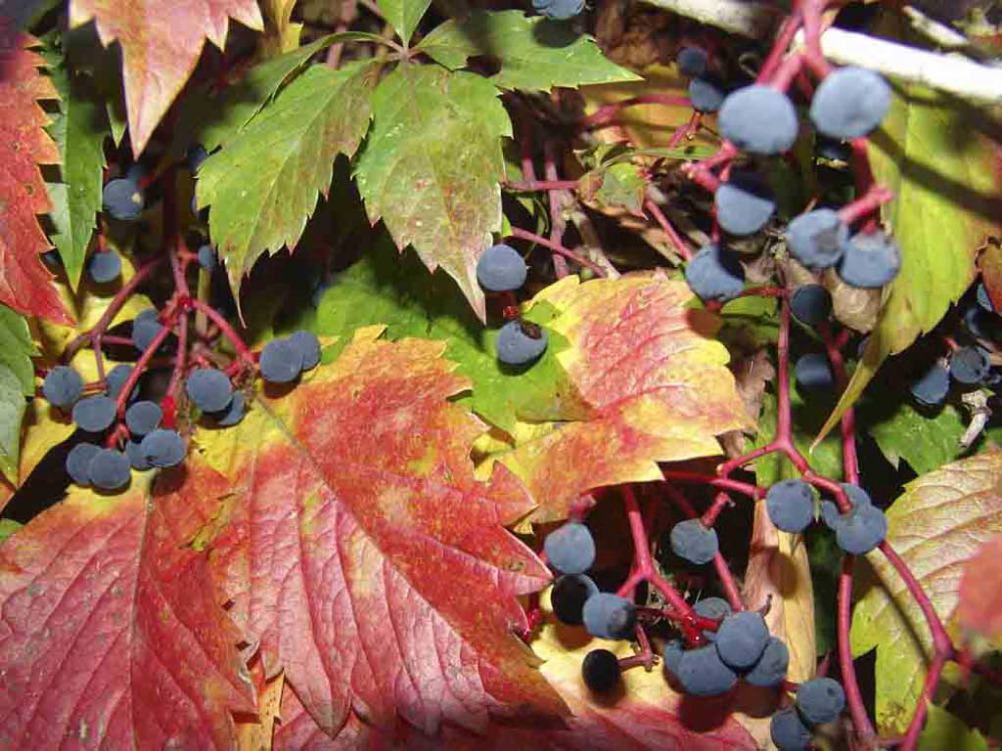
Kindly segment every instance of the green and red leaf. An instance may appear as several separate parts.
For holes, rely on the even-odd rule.
[[[380,328],[361,329],[333,364],[322,366],[288,394],[262,394],[240,426],[207,440],[210,460],[234,480],[235,505],[219,536],[211,544],[225,600],[230,600],[247,641],[259,644],[268,676],[284,669],[286,680],[324,732],[335,737],[355,711],[381,727],[391,727],[401,717],[429,735],[444,721],[480,731],[493,717],[527,704],[550,714],[563,712],[562,703],[535,668],[535,659],[511,632],[526,627],[526,617],[515,596],[541,589],[550,573],[528,548],[503,528],[532,510],[532,501],[512,474],[500,466],[487,485],[476,480],[469,450],[483,424],[449,398],[469,386],[442,357],[444,344],[411,339],[393,343],[378,340]]]
[[[206,556],[189,545],[228,488],[224,478],[194,460],[183,471],[160,477],[152,487],[150,474],[133,476],[132,488],[117,496],[103,496],[78,488],[0,545],[0,663],[5,667],[0,689],[0,736],[9,748],[58,748],[74,742],[81,747],[131,749],[176,747],[232,749],[235,738],[230,711],[255,712],[253,697],[236,644],[238,632],[214,599]]]
[[[41,75],[39,68],[44,67],[43,59],[31,49],[38,41],[26,34],[16,33],[0,15],[0,109],[4,114],[0,121],[0,257],[0,302],[23,314],[66,324],[73,322],[50,281],[52,277],[39,256],[52,247],[39,224],[37,215],[47,213],[51,207],[38,164],[59,164],[58,147],[44,130],[50,120],[38,104],[38,100],[56,99],[58,95],[50,79]]]

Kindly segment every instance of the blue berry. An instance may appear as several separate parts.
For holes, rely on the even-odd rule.
[[[141,436],[147,434],[159,426],[163,413],[159,405],[151,401],[138,401],[130,406],[126,412],[126,424],[131,434]]]
[[[105,379],[106,389],[109,396],[116,399],[131,375],[134,369],[132,365],[124,364],[117,365],[108,372]],[[135,397],[135,391],[132,396]]]
[[[787,246],[791,254],[802,264],[811,268],[825,268],[833,266],[841,260],[849,243],[849,229],[833,209],[821,208],[803,214],[790,221],[786,233]]]
[[[480,257],[476,270],[478,281],[481,287],[490,292],[500,292],[513,291],[522,287],[526,281],[528,269],[521,255],[513,248],[505,244],[497,244],[486,249]]]
[[[767,645],[761,656],[749,672],[744,675],[744,679],[748,684],[765,688],[777,686],[784,680],[789,666],[789,650],[783,641],[775,637],[770,637]]]
[[[799,128],[796,111],[790,99],[783,93],[770,87],[755,84],[735,91],[726,98],[721,108],[718,119],[721,133],[739,148],[752,154],[773,155],[788,151],[796,140]]]
[[[950,385],[950,374],[949,369],[939,362],[935,362],[926,372],[923,376],[911,385],[910,392],[917,402],[923,405],[932,407],[943,403],[948,393]]]
[[[317,336],[311,332],[303,330],[299,330],[288,337],[288,341],[299,350],[302,357],[302,371],[314,369],[319,363],[321,358],[321,349],[319,340]]]
[[[674,553],[680,557],[694,564],[701,565],[711,561],[719,549],[719,542],[715,530],[708,528],[698,519],[691,519],[676,524],[672,529],[670,535],[670,544]]]
[[[991,313],[995,313],[995,308],[988,291],[987,288],[983,282],[980,281],[976,289],[976,300],[978,305],[987,312]]]
[[[144,196],[137,179],[126,177],[111,180],[105,186],[103,192],[103,202],[104,210],[115,219],[129,222],[138,220],[141,216],[144,205]]]
[[[302,352],[298,347],[287,339],[274,339],[266,344],[261,353],[259,360],[259,369],[263,378],[268,382],[277,383],[289,383],[299,377],[303,367]]]
[[[890,87],[884,78],[874,72],[856,67],[847,67],[833,71],[818,86],[811,103],[810,116],[817,129],[828,137],[847,140],[865,136],[879,126],[889,109],[892,95]]]
[[[756,173],[744,171],[734,171],[727,182],[721,183],[715,194],[715,205],[717,221],[724,230],[734,235],[743,236],[753,234],[764,227],[776,209],[775,197],[765,181]]]
[[[587,631],[593,636],[606,639],[627,639],[632,635],[636,616],[635,607],[629,600],[610,593],[597,593],[587,599],[582,611],[582,620]]]
[[[243,392],[238,391],[233,393],[230,403],[226,409],[210,414],[217,426],[224,427],[230,427],[239,423],[243,418],[246,413],[246,401]]]
[[[677,677],[682,656],[685,650],[682,642],[678,639],[674,639],[667,642],[664,647],[662,655],[666,669]]]
[[[103,395],[97,395],[79,401],[73,406],[72,417],[74,422],[84,431],[95,433],[101,432],[108,428],[115,420],[117,408],[115,400]]]
[[[675,674],[687,694],[699,697],[716,696],[726,693],[736,684],[737,674],[721,660],[715,646],[711,644],[709,646],[688,650],[682,653]]]
[[[814,496],[809,484],[800,479],[791,479],[775,483],[769,489],[766,495],[766,506],[769,517],[776,527],[789,533],[801,533],[814,519]]]
[[[100,450],[93,456],[88,465],[88,475],[92,485],[103,490],[117,490],[128,484],[131,476],[130,462],[123,452],[105,448]]]
[[[555,20],[566,20],[578,15],[581,13],[584,7],[584,0],[533,0],[533,8],[548,18]]]
[[[140,450],[143,457],[151,466],[161,468],[176,466],[183,461],[186,451],[183,440],[176,431],[158,428],[144,437],[140,444]]]
[[[162,326],[159,321],[158,314],[156,310],[152,308],[147,308],[140,312],[133,321],[132,328],[132,340],[135,347],[141,351],[146,350],[162,330]]]
[[[709,597],[700,600],[692,606],[694,611],[702,617],[720,621],[725,617],[732,613],[732,609],[727,601],[718,597]],[[708,641],[713,642],[716,640],[716,630],[707,629],[703,629],[702,634]]]
[[[745,670],[751,668],[761,657],[769,641],[769,631],[762,616],[755,612],[744,611],[726,616],[718,629],[715,647],[722,661],[734,670]]]
[[[692,291],[703,300],[710,301],[724,302],[740,295],[744,286],[744,270],[735,255],[715,244],[709,244],[696,253],[688,263],[685,270],[685,279]]]
[[[896,278],[901,266],[901,256],[899,246],[881,230],[867,234],[858,234],[852,237],[847,245],[839,267],[839,276],[849,285],[861,288],[880,288]]]
[[[88,264],[88,273],[93,281],[100,284],[110,282],[121,275],[122,265],[121,257],[113,251],[95,252],[90,258]]]
[[[796,695],[796,706],[797,710],[806,722],[812,725],[822,724],[834,721],[845,708],[845,695],[843,689],[839,683],[831,678],[823,677],[809,680],[799,685]]]
[[[794,374],[797,387],[804,392],[826,391],[834,388],[834,374],[826,355],[818,353],[809,353],[799,358],[796,363]]]
[[[725,92],[717,80],[701,76],[691,79],[688,88],[688,96],[693,109],[702,113],[709,113],[718,111],[725,100]]]
[[[586,525],[576,522],[568,522],[548,534],[544,542],[544,550],[547,560],[552,567],[564,574],[580,574],[589,569],[594,562],[596,550],[592,535]]]
[[[677,56],[676,60],[680,73],[684,76],[692,78],[701,76],[705,73],[708,63],[708,56],[705,50],[697,46],[686,46],[681,48]]]
[[[90,483],[88,468],[91,460],[101,449],[92,443],[78,443],[69,452],[65,461],[65,467],[72,480],[78,485],[87,487]]]
[[[582,676],[585,683],[590,690],[597,693],[605,693],[613,689],[619,682],[621,675],[621,670],[618,659],[614,653],[605,649],[598,649],[588,652],[582,664]]]
[[[200,144],[195,143],[191,145],[188,149],[186,157],[186,161],[189,169],[192,173],[197,173],[201,165],[209,156],[205,148]]]
[[[795,289],[791,297],[791,311],[795,318],[807,326],[816,326],[828,321],[831,314],[833,305],[831,296],[827,290],[819,284],[805,284]]]
[[[141,442],[134,440],[129,440],[126,442],[125,453],[133,469],[140,471],[144,471],[150,469],[151,465],[142,453]]]
[[[49,371],[44,380],[42,389],[44,398],[54,406],[63,408],[72,406],[79,398],[83,389],[83,379],[73,368],[65,366],[56,366]]]
[[[953,379],[962,385],[969,386],[979,384],[988,376],[991,365],[988,351],[978,345],[958,348],[951,356],[949,370]]]
[[[881,510],[873,506],[857,506],[852,512],[838,517],[833,526],[836,533],[836,541],[839,548],[848,553],[856,555],[861,555],[869,552],[878,546],[886,537],[888,527],[886,517]]]
[[[204,412],[218,412],[224,409],[230,404],[233,394],[232,385],[229,378],[220,370],[209,368],[199,368],[192,371],[188,376],[186,383],[186,393],[195,405]]]
[[[496,343],[498,360],[504,364],[512,366],[521,366],[526,365],[538,359],[544,352],[547,346],[548,338],[545,330],[536,325],[518,320],[512,320],[505,324],[500,330]]]
[[[215,251],[211,245],[207,244],[203,244],[197,251],[198,259],[200,266],[207,271],[211,272],[215,270],[217,263],[217,259]]]
[[[797,712],[792,709],[785,709],[774,713],[770,723],[770,733],[772,741],[780,751],[808,751],[812,742],[812,733],[809,727],[805,725]]]
[[[857,485],[848,483],[840,483],[840,485],[845,492],[848,500],[852,508],[863,506],[872,506],[872,501],[869,495],[864,489]],[[834,530],[840,513],[837,505],[832,501],[824,500],[821,504],[821,516],[827,526]]]
[[[561,623],[577,626],[583,624],[583,608],[585,603],[591,596],[599,593],[599,589],[591,578],[583,574],[561,575],[555,582],[550,594],[551,604],[555,616]]]

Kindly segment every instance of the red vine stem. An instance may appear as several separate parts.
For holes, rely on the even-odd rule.
[[[233,345],[237,351],[239,356],[252,366],[255,364],[254,356],[242,339],[228,322],[213,308],[202,301],[192,298],[188,298],[188,303],[195,309],[204,312],[206,316],[218,326],[221,332]]]
[[[644,206],[652,215],[661,228],[665,232],[676,251],[685,261],[689,261],[692,255],[690,251],[655,201],[649,198],[645,200]]]
[[[561,191],[552,188],[547,191],[550,215],[550,240],[556,244],[560,243],[564,229],[564,223],[561,214]],[[554,183],[559,182],[559,177],[557,169],[553,141],[547,138],[543,143],[544,153],[544,173],[547,181]],[[568,269],[566,259],[554,250],[553,261],[554,269],[557,279],[562,279],[568,275]]]
[[[599,276],[605,277],[606,273],[602,268],[574,251],[568,249],[556,242],[522,229],[516,227],[512,227],[509,236],[516,238],[525,240],[536,243],[560,255],[570,259],[582,266],[590,269]]]
[[[870,722],[856,677],[849,636],[851,623],[854,556],[846,554],[843,558],[838,584],[837,609],[837,644],[842,682],[851,718],[856,732],[866,746],[872,746],[878,735]]]

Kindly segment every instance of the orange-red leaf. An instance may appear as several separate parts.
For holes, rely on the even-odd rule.
[[[378,340],[380,328],[360,329],[334,364],[322,366],[288,393],[260,396],[239,428],[219,433],[205,444],[210,459],[234,479],[234,512],[212,544],[221,582],[249,642],[259,644],[269,676],[284,668],[286,681],[327,734],[337,736],[353,710],[385,728],[403,718],[424,732],[434,733],[442,720],[482,730],[490,717],[528,703],[547,713],[561,712],[564,706],[535,669],[535,659],[511,632],[527,623],[515,596],[542,588],[550,576],[530,550],[503,528],[532,509],[529,497],[513,475],[500,466],[488,485],[475,480],[469,447],[484,425],[449,398],[469,386],[441,356],[446,344],[409,339],[394,343]]]
[[[226,481],[214,471],[189,461],[183,486],[170,486],[182,473],[159,480],[151,495],[148,476],[134,476],[132,488],[118,496],[100,496],[89,490],[73,489],[65,500],[49,509],[0,545],[0,660],[0,734],[4,747],[21,749],[80,748],[148,749],[153,748],[231,749],[235,738],[228,710],[255,711],[255,705],[236,645],[238,633],[213,598],[206,557],[188,545],[203,519],[226,490]]]
[[[998,586],[1002,577],[1002,535],[997,535],[983,544],[975,555],[965,565],[960,585],[957,617],[961,626],[969,631],[986,637],[997,642],[1002,641],[1002,589]]]
[[[75,27],[94,19],[103,45],[118,39],[123,51],[126,107],[133,151],[138,156],[144,149],[155,128],[194,69],[206,38],[220,48],[225,44],[230,17],[257,31],[264,27],[258,4],[253,0],[186,0],[182,2],[165,2],[161,0],[70,0],[70,20]]]
[[[591,414],[588,419],[564,414],[565,421],[549,426],[535,425],[515,437],[515,449],[500,456],[501,460],[525,481],[540,507],[532,518],[537,522],[565,517],[572,502],[583,492],[599,486],[662,479],[658,463],[718,454],[721,450],[716,435],[748,426],[748,416],[727,366],[728,354],[723,345],[711,338],[719,326],[717,317],[706,311],[687,308],[694,296],[683,281],[670,280],[660,272],[611,280],[595,280],[582,284],[570,276],[538,294],[532,304],[547,303],[560,312],[548,326],[570,344],[557,357]]]
[[[41,57],[28,49],[38,41],[26,34],[17,33],[7,20],[0,14],[0,114],[0,198],[0,302],[21,313],[67,324],[72,322],[61,302],[39,255],[52,247],[41,228],[36,215],[46,213],[51,207],[38,164],[58,164],[59,156],[57,146],[43,129],[50,120],[36,102],[41,99],[57,99],[57,94],[51,80],[41,75],[38,68],[43,65]]]

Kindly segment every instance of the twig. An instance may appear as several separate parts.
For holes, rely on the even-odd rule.
[[[558,243],[538,235],[516,227],[512,227],[510,237],[513,237],[533,242],[543,246],[558,254],[574,261],[580,265],[590,269],[595,272],[598,276],[605,277],[606,273],[602,268],[575,252],[562,246]]]

